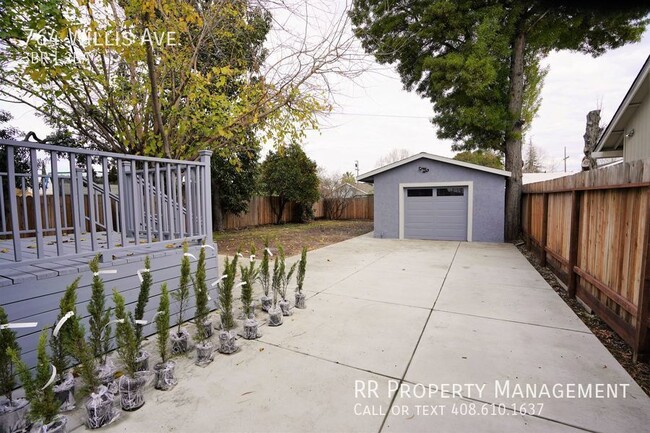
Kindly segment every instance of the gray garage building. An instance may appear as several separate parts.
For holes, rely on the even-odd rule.
[[[451,240],[493,242],[504,242],[504,228],[505,183],[511,172],[459,161],[427,153],[421,153],[360,175],[357,180],[374,184],[374,236],[384,238]]]

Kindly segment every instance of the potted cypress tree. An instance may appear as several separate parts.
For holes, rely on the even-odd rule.
[[[146,381],[142,374],[137,374],[139,350],[133,316],[131,313],[126,311],[125,302],[123,296],[115,289],[113,289],[113,299],[115,307],[115,315],[117,322],[115,335],[118,355],[124,369],[124,373],[119,379],[119,388],[122,409],[126,411],[135,411],[145,404],[143,392]]]
[[[29,417],[39,424],[38,433],[67,433],[67,418],[64,416],[59,416],[58,411],[60,404],[54,394],[50,360],[47,354],[47,330],[42,330],[37,348],[37,358],[36,373],[34,377],[28,367],[21,361],[17,352],[12,348],[8,348],[8,353],[16,367],[18,375],[24,388],[26,396],[30,403]]]
[[[293,264],[290,268],[288,272],[286,272],[285,260],[285,256],[283,248],[280,245],[279,249],[279,253],[281,265],[280,267],[281,269],[279,290],[279,294],[281,299],[278,304],[281,310],[283,316],[287,316],[291,315],[290,304],[286,297],[289,284],[292,277],[296,270],[297,262]]]
[[[101,372],[98,368],[97,364],[97,360],[94,356],[92,347],[83,338],[74,343],[70,350],[81,363],[77,368],[83,381],[82,395],[87,396],[84,405],[86,412],[86,425],[91,429],[96,429],[111,423],[118,418],[120,412],[116,412],[113,407],[114,395],[102,382]]]
[[[16,386],[14,371],[14,363],[8,351],[13,351],[18,358],[20,353],[20,348],[16,340],[16,333],[8,327],[0,326],[0,431],[11,433],[26,431],[30,425],[27,415],[29,411],[29,404],[27,400],[23,398],[13,398],[13,390]],[[7,325],[9,320],[4,310],[0,305],[0,325]]]
[[[153,367],[156,375],[155,388],[161,390],[170,390],[178,383],[174,376],[175,363],[169,359],[168,343],[170,331],[170,310],[169,295],[166,283],[162,283],[161,294],[159,306],[155,318],[155,322],[157,334],[157,346],[161,361]]]
[[[208,291],[206,281],[205,258],[205,248],[201,248],[197,265],[195,276],[192,280],[195,294],[196,311],[195,313],[196,333],[195,337],[197,342],[197,357],[196,364],[200,366],[207,366],[213,359],[212,354],[213,350],[213,346],[209,339],[212,334],[212,324],[208,319],[209,310],[208,305]]]
[[[146,256],[144,262],[145,268],[139,272],[140,278],[140,288],[136,305],[133,316],[134,321],[133,324],[135,328],[136,338],[138,349],[138,355],[136,361],[137,364],[136,371],[145,371],[149,370],[149,360],[150,354],[146,351],[142,350],[143,334],[143,327],[146,322],[143,321],[145,310],[149,299],[150,289],[153,283],[150,260],[149,256]]]
[[[272,299],[269,295],[271,286],[270,263],[270,259],[271,253],[269,247],[269,240],[267,236],[264,243],[264,249],[259,271],[258,278],[263,290],[263,296],[260,298],[262,311],[269,312],[272,303]]]
[[[110,347],[110,309],[105,307],[104,283],[100,276],[98,255],[88,264],[93,274],[91,298],[87,309],[90,315],[88,342],[83,334],[77,335],[70,341],[63,340],[68,350],[80,364],[74,371],[78,371],[83,382],[82,395],[86,397],[84,404],[86,412],[86,425],[91,429],[96,429],[113,422],[120,414],[113,409],[114,393],[107,388],[114,383],[115,367],[108,361],[107,354]]]
[[[61,404],[60,411],[68,411],[74,409],[76,403],[74,395],[75,389],[75,379],[69,369],[71,363],[68,348],[72,342],[83,338],[84,332],[76,312],[76,305],[78,284],[81,277],[77,277],[66,289],[63,296],[60,301],[60,307],[58,317],[49,341],[52,363],[57,372],[57,378],[54,388],[54,393]]]
[[[225,278],[219,282],[220,286],[219,295],[221,307],[221,329],[219,333],[219,352],[226,354],[234,353],[238,348],[236,344],[236,334],[231,330],[235,327],[235,323],[232,309],[233,307],[233,292],[237,269],[238,256],[235,255],[231,262],[227,257],[224,264],[224,272]]]
[[[273,273],[271,285],[271,289],[273,293],[272,304],[271,308],[269,311],[269,319],[268,326],[280,326],[283,321],[282,317],[283,317],[282,311],[278,305],[278,295],[281,287],[283,276],[285,271],[284,266],[284,261],[279,261],[277,255],[274,260]]]
[[[89,315],[89,345],[92,351],[94,359],[99,360],[98,368],[101,382],[106,386],[114,382],[115,367],[108,358],[108,353],[110,349],[111,327],[109,326],[111,322],[111,308],[106,308],[104,282],[100,276],[99,267],[99,254],[90,261],[89,265],[90,269],[93,274],[92,285],[91,298],[87,307]]]
[[[189,345],[189,333],[186,329],[182,327],[183,321],[184,311],[187,307],[189,300],[190,293],[189,288],[191,277],[190,259],[187,255],[188,249],[188,245],[186,241],[183,244],[183,255],[181,260],[180,279],[177,291],[173,292],[172,296],[179,304],[178,322],[176,332],[172,333],[170,337],[172,344],[172,353],[179,354],[187,352]]]
[[[297,285],[295,291],[295,307],[299,309],[306,309],[306,298],[302,290],[304,282],[306,272],[307,258],[307,247],[302,247],[301,258],[299,262],[296,277],[296,281]]]
[[[253,306],[253,286],[260,270],[256,266],[253,258],[255,254],[254,245],[251,249],[251,258],[248,267],[240,266],[240,271],[242,283],[241,290],[241,295],[242,309],[244,320],[244,330],[243,335],[245,339],[255,339],[261,336],[258,331],[258,322],[256,321]]]

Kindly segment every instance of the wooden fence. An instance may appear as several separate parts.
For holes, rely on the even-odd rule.
[[[577,297],[598,315],[632,347],[635,359],[650,354],[649,322],[650,298],[650,196],[650,160],[642,160],[587,172],[539,183],[524,185],[522,207],[522,228],[526,242],[539,256],[543,264],[549,266],[566,286],[570,297]]]
[[[226,214],[223,223],[225,229],[238,229],[275,223],[275,215],[273,212],[273,206],[278,198],[272,197],[261,197],[253,197],[249,203],[248,212],[240,215]],[[361,219],[372,220],[374,216],[374,195],[351,198],[342,215],[341,219]],[[285,208],[282,219],[283,222],[297,222],[300,217],[297,206],[293,203],[288,203]],[[322,199],[314,204],[313,209],[315,218],[324,218],[324,212],[323,201]]]

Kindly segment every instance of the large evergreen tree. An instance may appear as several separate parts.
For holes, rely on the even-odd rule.
[[[454,140],[454,150],[493,149],[505,155],[505,168],[513,174],[507,181],[506,202],[506,239],[515,239],[519,234],[522,163],[522,136],[539,106],[539,94],[544,75],[539,61],[552,50],[573,50],[598,56],[608,50],[639,40],[648,22],[647,16],[650,10],[648,5],[615,10],[611,8],[596,10],[579,4],[529,0],[409,0],[398,2],[379,0],[354,0],[351,14],[355,32],[368,52],[372,52],[380,63],[395,64],[405,88],[430,99],[435,111],[433,122],[438,126],[438,137]]]
[[[273,209],[276,219],[276,223],[280,224],[285,206],[291,201],[301,206],[303,210],[309,209],[319,199],[317,165],[313,160],[309,159],[302,148],[297,143],[275,152],[270,152],[262,164],[262,184],[267,193],[278,198]]]

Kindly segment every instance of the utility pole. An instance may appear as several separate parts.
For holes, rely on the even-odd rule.
[[[355,166],[356,176],[358,179],[359,175],[359,164],[358,160],[355,160]]]
[[[564,171],[566,174],[567,170],[567,167],[566,162],[569,157],[567,156],[566,151],[566,145],[564,148],[564,159],[563,157],[564,165]]]

